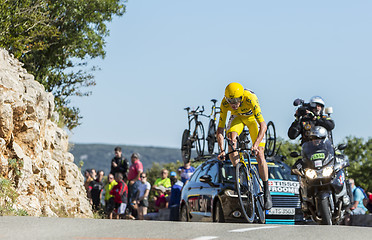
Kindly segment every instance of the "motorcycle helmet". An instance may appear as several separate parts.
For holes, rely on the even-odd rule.
[[[319,114],[323,113],[324,108],[325,104],[324,99],[323,101],[322,97],[318,96],[314,96],[310,99],[310,103],[309,101],[311,107],[313,111],[316,115],[321,115]],[[317,104],[321,106],[321,110],[319,111],[318,112],[316,108]]]
[[[320,126],[316,126],[314,127],[310,130],[310,131],[309,135],[311,139],[324,139],[326,138],[328,134],[326,129],[324,127]]]
[[[227,102],[231,104],[235,104],[242,101],[243,99],[244,92],[244,88],[241,84],[234,82],[228,85],[225,90],[225,98]]]

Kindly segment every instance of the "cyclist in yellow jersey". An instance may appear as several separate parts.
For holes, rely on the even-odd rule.
[[[217,139],[218,145],[221,151],[218,157],[221,160],[225,159],[223,131],[225,127],[227,112],[230,111],[231,115],[226,129],[227,137],[233,141],[234,148],[236,148],[237,141],[236,139],[244,129],[244,125],[248,127],[252,141],[251,151],[255,153],[258,164],[260,176],[264,184],[264,191],[265,209],[269,210],[272,206],[272,202],[268,184],[268,169],[264,154],[264,150],[265,144],[264,137],[267,127],[267,126],[262,115],[257,96],[252,91],[244,89],[242,85],[234,82],[228,85],[225,90],[225,96],[221,102],[220,111],[220,117],[217,132]],[[239,155],[237,152],[233,152],[228,156],[234,166],[239,162]],[[229,145],[229,152],[233,151]]]

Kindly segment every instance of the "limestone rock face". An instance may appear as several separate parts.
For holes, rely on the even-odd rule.
[[[22,209],[32,216],[56,216],[93,217],[91,207],[87,198],[84,186],[84,179],[78,168],[73,162],[74,158],[72,154],[68,152],[68,136],[66,132],[57,126],[58,115],[55,111],[54,98],[52,94],[45,91],[44,87],[36,81],[32,75],[28,74],[26,70],[22,68],[22,63],[15,59],[4,49],[0,49],[0,173],[1,177],[9,179],[15,183],[16,190],[19,195],[14,206],[15,209]],[[9,161],[11,159],[18,164],[21,174],[15,172],[14,168]]]

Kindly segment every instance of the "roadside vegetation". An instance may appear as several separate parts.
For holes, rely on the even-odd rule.
[[[88,60],[95,58],[104,58],[106,53],[104,49],[105,45],[105,38],[110,34],[106,24],[112,21],[114,16],[122,16],[125,12],[124,0],[20,0],[14,1],[0,0],[0,47],[7,50],[23,63],[28,72],[34,75],[36,81],[40,82],[48,92],[52,92],[55,98],[56,109],[60,116],[60,126],[65,126],[70,130],[79,125],[82,117],[78,108],[70,105],[70,96],[88,96],[92,93],[86,89],[96,84],[92,73],[99,68],[95,66],[88,66]]]

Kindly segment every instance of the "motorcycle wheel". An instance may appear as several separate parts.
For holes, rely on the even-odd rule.
[[[330,207],[328,198],[324,198],[326,199],[322,199],[320,203],[320,212],[322,219],[321,224],[324,225],[332,225],[332,223]]]

